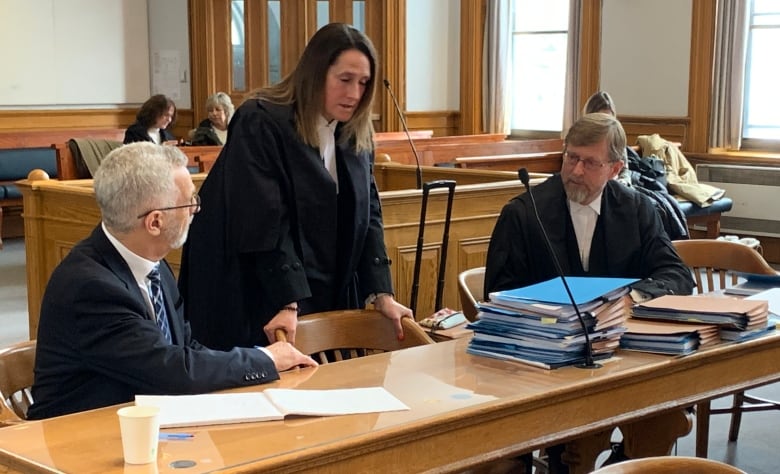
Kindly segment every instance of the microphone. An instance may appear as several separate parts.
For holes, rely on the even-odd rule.
[[[416,163],[416,189],[422,189],[422,171],[419,156],[409,131],[407,125],[404,115],[392,90],[390,83],[387,79],[383,79],[383,82],[391,97],[393,103],[402,125],[412,150]]]
[[[593,350],[587,328],[582,315],[574,299],[564,274],[548,236],[542,224],[536,204],[529,182],[529,175],[526,168],[520,168],[518,171],[518,177],[523,184],[528,194],[532,204],[534,216],[541,231],[548,251],[573,307],[585,336],[585,362],[575,366],[579,368],[592,369],[602,367],[601,364],[595,363],[593,359]]]

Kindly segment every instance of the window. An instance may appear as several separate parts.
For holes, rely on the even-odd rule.
[[[569,11],[569,0],[548,0],[541,9],[538,0],[512,0],[512,12],[511,77],[509,81],[511,94],[511,127],[513,135],[521,135],[528,131],[561,131],[564,111]]]
[[[780,41],[780,0],[752,0],[749,13],[749,26],[746,65],[743,119],[743,143],[745,148],[756,148],[769,146],[773,148],[780,146],[780,119],[776,75],[777,62],[776,49]]]

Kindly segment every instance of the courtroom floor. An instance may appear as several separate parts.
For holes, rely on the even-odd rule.
[[[709,449],[709,457],[735,466],[751,474],[774,474],[780,472],[780,457],[777,453],[780,448],[780,411],[744,413],[739,442],[731,443],[727,441],[728,426],[730,418],[726,415],[716,415],[711,417]],[[24,240],[18,239],[4,239],[4,249],[0,251],[0,347],[5,347],[13,343],[28,340],[27,309]],[[690,434],[680,439],[673,454],[688,456],[693,456],[695,451],[695,429]],[[780,401],[780,382],[749,391],[749,393]],[[727,406],[730,402],[730,397],[713,401],[713,407]]]

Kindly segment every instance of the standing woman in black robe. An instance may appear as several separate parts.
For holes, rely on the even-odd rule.
[[[237,109],[229,125],[228,140],[200,190],[203,208],[193,221],[183,255],[179,283],[194,336],[210,348],[262,345],[275,340],[274,330],[284,328],[293,343],[299,314],[363,307],[368,303],[394,322],[397,338],[404,338],[400,318],[413,316],[411,310],[395,301],[383,232],[380,202],[373,176],[373,130],[370,117],[376,81],[377,56],[371,41],[356,28],[334,22],[321,28],[310,40],[293,72],[277,84],[259,90]]]

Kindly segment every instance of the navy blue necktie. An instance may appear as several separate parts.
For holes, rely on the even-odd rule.
[[[150,279],[151,293],[151,298],[155,314],[157,324],[164,337],[169,344],[172,343],[172,339],[167,316],[163,294],[161,286],[160,275],[158,267],[154,267],[152,271],[146,276]]]

